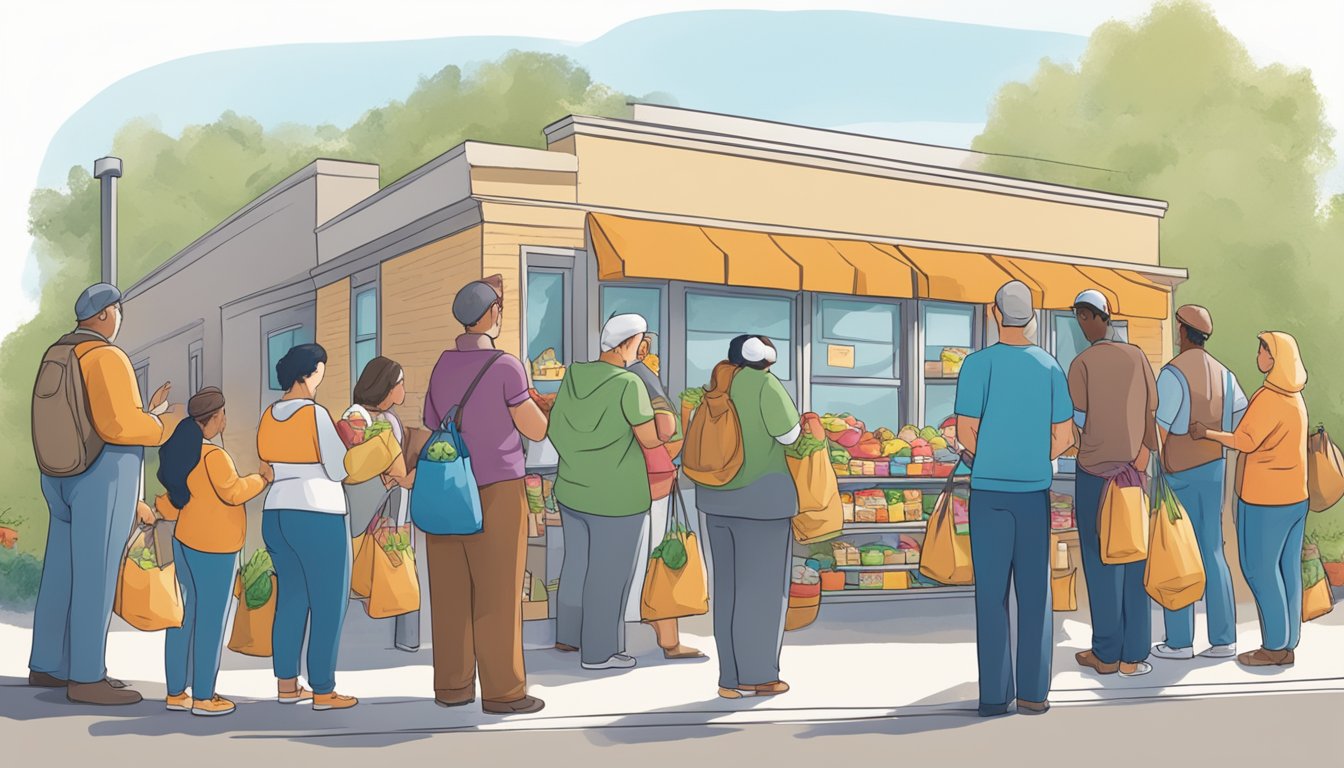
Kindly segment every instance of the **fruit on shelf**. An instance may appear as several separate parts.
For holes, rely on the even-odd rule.
[[[910,443],[919,438],[920,434],[918,429],[912,425],[904,425],[896,436],[907,443]]]

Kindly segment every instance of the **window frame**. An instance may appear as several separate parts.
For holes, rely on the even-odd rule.
[[[287,333],[292,334],[305,328],[302,323],[295,323],[267,332],[264,341],[264,351],[266,358],[266,369],[264,373],[266,378],[268,392],[284,392],[284,389],[278,386],[278,379],[274,369],[279,360],[271,358],[271,340],[277,336]],[[271,386],[271,382],[274,377],[277,382],[276,386]],[[290,349],[298,344],[291,343]]]
[[[350,298],[350,361],[351,369],[350,382],[357,382],[362,371],[359,365],[358,350],[361,343],[373,341],[373,358],[381,354],[381,286],[377,270],[370,270],[351,279]],[[372,294],[373,306],[373,332],[360,333],[359,320],[359,302],[362,296]]]
[[[814,410],[813,388],[818,385],[833,387],[839,386],[874,389],[895,390],[901,409],[896,415],[896,429],[900,426],[910,405],[907,385],[910,379],[908,359],[909,355],[910,307],[916,303],[905,299],[816,292],[805,292],[804,297],[808,322],[806,328],[808,348],[806,397],[803,401],[803,410]],[[814,373],[812,355],[821,353],[814,349],[820,342],[819,327],[822,323],[823,303],[829,299],[895,306],[898,314],[893,332],[893,378],[832,375]]]
[[[805,349],[808,345],[803,343],[810,331],[806,318],[806,292],[801,292],[731,286],[709,285],[674,282],[668,304],[676,306],[679,319],[676,330],[676,345],[679,363],[679,381],[673,383],[685,390],[686,362],[689,328],[686,321],[687,302],[692,294],[702,295],[717,298],[763,298],[787,301],[790,307],[789,323],[792,345],[790,364],[791,378],[779,380],[795,402],[802,402],[799,397],[807,390],[803,385],[803,379],[808,373],[805,367],[810,361]]]
[[[911,387],[909,417],[904,423],[924,422],[927,408],[927,389],[931,381],[934,386],[945,385],[957,386],[958,378],[946,378],[931,379],[924,374],[926,337],[925,309],[929,307],[943,306],[969,309],[971,313],[971,352],[983,349],[987,338],[985,305],[970,303],[922,299],[912,303],[917,305],[912,318],[913,324],[912,341],[907,361],[916,368],[915,377],[919,386]],[[918,426],[938,426],[931,424],[919,424]],[[915,419],[915,413],[920,417]]]
[[[529,380],[535,388],[538,383],[532,379],[532,367],[533,355],[528,330],[528,317],[527,306],[530,299],[529,282],[532,274],[554,274],[561,276],[561,293],[564,306],[561,311],[562,320],[561,343],[562,348],[557,356],[567,369],[577,360],[577,344],[574,338],[574,317],[576,284],[575,279],[575,269],[571,266],[558,266],[551,263],[532,263],[530,259],[524,271],[523,284],[520,288],[519,328],[520,346],[523,354],[522,359]]]
[[[188,347],[187,369],[189,397],[198,393],[204,386],[203,353],[203,342],[199,340],[191,343]]]
[[[658,294],[658,315],[659,330],[657,334],[659,343],[658,354],[660,361],[668,361],[671,344],[669,294],[668,281],[629,279],[612,281],[600,281],[597,287],[597,302],[599,323],[594,332],[600,334],[601,326],[609,315],[605,302],[604,293],[606,288],[628,288],[656,290]],[[658,373],[659,380],[666,386],[670,386],[670,366],[664,362]]]

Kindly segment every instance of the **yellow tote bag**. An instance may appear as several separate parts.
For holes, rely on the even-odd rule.
[[[373,438],[350,448],[346,453],[344,460],[344,466],[347,473],[346,484],[358,484],[373,479],[388,471],[399,471],[403,476],[405,466],[400,445],[395,439],[390,430],[386,430]]]
[[[374,541],[374,532],[381,526],[395,524],[390,518],[390,505],[396,489],[391,489],[386,492],[364,532],[352,538],[351,550],[353,554],[350,591],[355,598],[369,598],[372,588],[374,561],[374,550],[378,547]]]
[[[641,594],[641,619],[646,622],[700,615],[708,613],[708,595],[706,574],[696,536],[690,531],[689,521],[679,488],[675,488],[669,500],[668,522],[661,543],[650,555]]]
[[[830,539],[839,535],[843,526],[843,512],[838,483],[826,450],[820,450],[800,459],[786,456],[786,462],[797,491],[799,511],[792,521],[794,537],[800,543],[814,543]]]
[[[134,628],[143,631],[155,631],[182,626],[184,611],[183,599],[175,570],[175,564],[159,567],[152,548],[146,547],[145,529],[137,528],[126,548],[114,597],[113,611]]]
[[[379,528],[364,544],[364,549],[372,549],[372,572],[369,597],[366,603],[366,611],[371,618],[387,618],[417,611],[420,607],[420,588],[416,566],[411,525],[391,526]]]
[[[228,644],[229,649],[240,654],[257,657],[272,657],[272,637],[278,586],[274,572],[268,576],[271,581],[271,595],[263,605],[254,609],[248,607],[242,588],[241,572],[235,578],[234,596],[238,602],[234,620]]]
[[[1137,471],[1131,468],[1133,474],[1124,484],[1118,478],[1109,480],[1105,489],[1098,522],[1101,560],[1107,564],[1123,564],[1141,561],[1147,557],[1149,528],[1147,517],[1149,509],[1148,499]]]
[[[1302,618],[1303,622],[1315,620],[1333,611],[1332,596],[1328,582],[1323,579],[1304,590],[1302,606]]]
[[[1145,589],[1152,599],[1167,610],[1176,611],[1194,604],[1203,596],[1206,585],[1206,576],[1194,531],[1188,515],[1167,483],[1159,454],[1154,485],[1144,580]]]
[[[951,498],[956,478],[950,476],[926,525],[926,532],[920,559],[919,572],[934,580],[947,585],[968,585],[974,582],[969,535],[956,534]]]

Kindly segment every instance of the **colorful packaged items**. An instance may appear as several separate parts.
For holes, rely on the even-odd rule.
[[[858,549],[849,543],[841,541],[832,542],[832,553],[837,567],[850,566],[860,566],[860,554]]]
[[[863,572],[858,575],[858,583],[859,589],[871,589],[880,590],[884,588],[885,576],[884,572]]]
[[[847,492],[841,492],[841,500],[843,521],[847,523],[855,522],[855,503],[853,493]]]

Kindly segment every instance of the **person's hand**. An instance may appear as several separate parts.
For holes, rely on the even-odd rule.
[[[1200,423],[1192,423],[1189,429],[1189,433],[1192,438],[1198,440],[1206,439],[1208,430],[1206,426]]]
[[[389,490],[398,485],[397,480],[387,473],[383,473],[380,477],[385,489]]]
[[[152,526],[157,522],[157,518],[152,508],[142,500],[137,500],[136,505],[136,514],[138,522],[144,526]]]
[[[274,469],[267,461],[261,461],[258,469],[258,473],[268,485],[274,483]]]
[[[405,489],[410,490],[414,483],[416,471],[413,469],[402,477],[397,479],[398,484]]]
[[[165,382],[155,391],[150,400],[149,406],[151,411],[168,401],[167,400],[171,390],[171,382]]]

